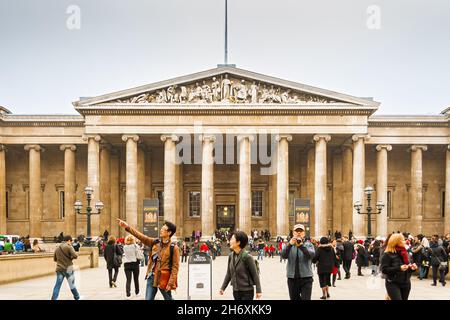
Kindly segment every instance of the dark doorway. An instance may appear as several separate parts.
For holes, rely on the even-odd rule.
[[[234,230],[235,226],[235,205],[218,205],[216,206],[217,224],[217,229],[223,231],[227,230],[232,231]]]

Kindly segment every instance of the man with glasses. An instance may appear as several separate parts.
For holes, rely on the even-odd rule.
[[[296,224],[294,227],[293,235],[286,247],[282,250],[281,255],[283,259],[287,259],[287,277],[290,299],[293,300],[311,300],[313,278],[313,274],[311,266],[312,265],[311,260],[315,254],[314,246],[310,242],[305,240],[305,227],[301,224]]]
[[[164,299],[165,300],[173,300],[171,290],[175,290],[177,287],[177,281],[180,259],[180,252],[177,245],[171,242],[171,237],[176,233],[176,227],[173,223],[166,221],[161,228],[159,238],[153,238],[146,236],[127,224],[124,220],[117,219],[119,226],[123,228],[141,241],[145,245],[151,248],[150,253],[150,259],[146,274],[147,283],[145,300],[154,300],[159,287],[159,289]]]

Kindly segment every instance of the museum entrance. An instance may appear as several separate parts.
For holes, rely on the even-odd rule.
[[[217,225],[217,229],[221,231],[233,231],[235,227],[235,205],[217,205],[216,208]]]

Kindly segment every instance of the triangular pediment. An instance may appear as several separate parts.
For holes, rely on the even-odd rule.
[[[225,66],[198,73],[176,78],[139,87],[74,102],[76,107],[90,106],[134,104],[140,105],[153,104],[236,104],[299,104],[348,104],[358,106],[379,106],[378,102],[360,98],[280,79],[232,67]]]

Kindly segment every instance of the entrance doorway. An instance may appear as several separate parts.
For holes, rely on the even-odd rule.
[[[221,231],[233,231],[235,227],[235,205],[218,205],[216,206],[217,224],[217,229]]]

